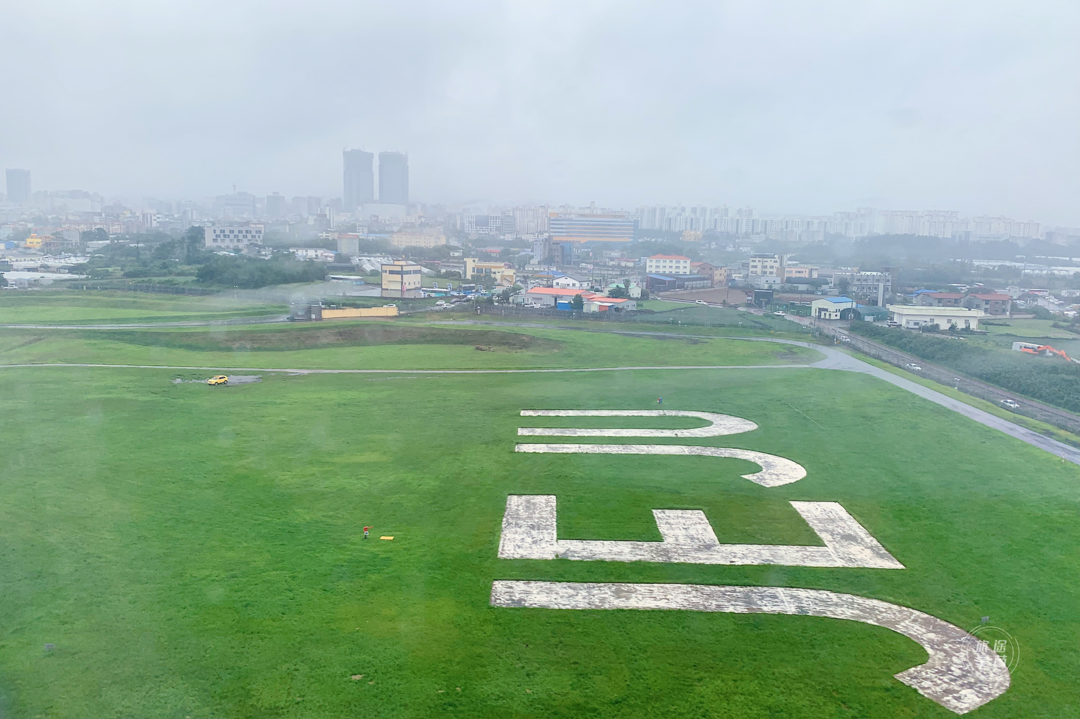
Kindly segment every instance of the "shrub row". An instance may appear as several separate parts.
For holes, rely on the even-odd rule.
[[[1016,352],[992,349],[968,340],[958,340],[895,328],[888,328],[866,323],[853,322],[850,331],[931,362],[945,366],[972,377],[1043,402],[1075,412],[1080,412],[1080,364],[1054,358],[1038,357]]]

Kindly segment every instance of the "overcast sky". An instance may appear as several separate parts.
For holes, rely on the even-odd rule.
[[[1074,0],[881,1],[595,2],[590,0],[503,2],[140,0],[0,0],[0,59],[4,80],[0,85],[0,165],[31,168],[35,189],[87,189],[107,195],[199,197],[230,192],[232,186],[257,194],[341,196],[342,148],[408,151],[413,199],[430,202],[541,202],[622,206],[680,202],[753,206],[763,212],[826,213],[868,205],[896,209],[955,209],[967,214],[1002,214],[1054,224],[1080,225],[1080,4]]]

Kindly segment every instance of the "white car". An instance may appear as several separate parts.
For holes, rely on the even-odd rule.
[[[779,316],[785,316],[785,313],[782,311],[776,311],[772,313],[774,314],[772,315]]]
[[[443,300],[437,300],[435,304],[436,307],[442,307],[446,306],[447,303]]]
[[[708,305],[708,303],[706,301],[702,300],[698,300],[694,303],[700,305]]]
[[[1015,410],[1020,408],[1020,404],[1012,400],[1008,399],[1000,399],[1000,404],[1009,409]]]
[[[916,364],[912,363],[908,363],[906,366],[907,369],[915,371],[921,371],[922,367]]]

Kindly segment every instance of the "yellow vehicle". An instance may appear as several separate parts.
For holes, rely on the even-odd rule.
[[[228,382],[228,377],[224,375],[218,375],[211,378],[206,381],[208,385],[214,386],[221,385],[226,385]]]

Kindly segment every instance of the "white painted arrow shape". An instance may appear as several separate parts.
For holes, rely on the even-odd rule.
[[[498,580],[493,583],[490,604],[495,607],[561,609],[683,610],[709,612],[803,615],[856,621],[886,628],[904,635],[921,645],[930,656],[927,662],[894,676],[929,699],[957,714],[965,714],[996,698],[1008,689],[1011,681],[1007,667],[998,655],[971,635],[955,626],[925,613],[898,605],[854,595],[798,588],[671,584],[579,583]]]
[[[689,417],[703,419],[711,424],[705,427],[686,429],[624,429],[518,428],[518,436],[548,436],[694,438],[709,437],[736,434],[751,431],[759,427],[756,423],[742,418],[710,412],[671,410],[521,410],[521,416],[558,417]]]
[[[788,459],[760,452],[733,448],[673,445],[616,445],[594,444],[516,444],[515,452],[534,453],[572,453],[706,456],[743,459],[757,464],[762,468],[759,472],[742,476],[762,486],[769,487],[780,486],[798,481],[806,476],[806,470],[800,465]]]

